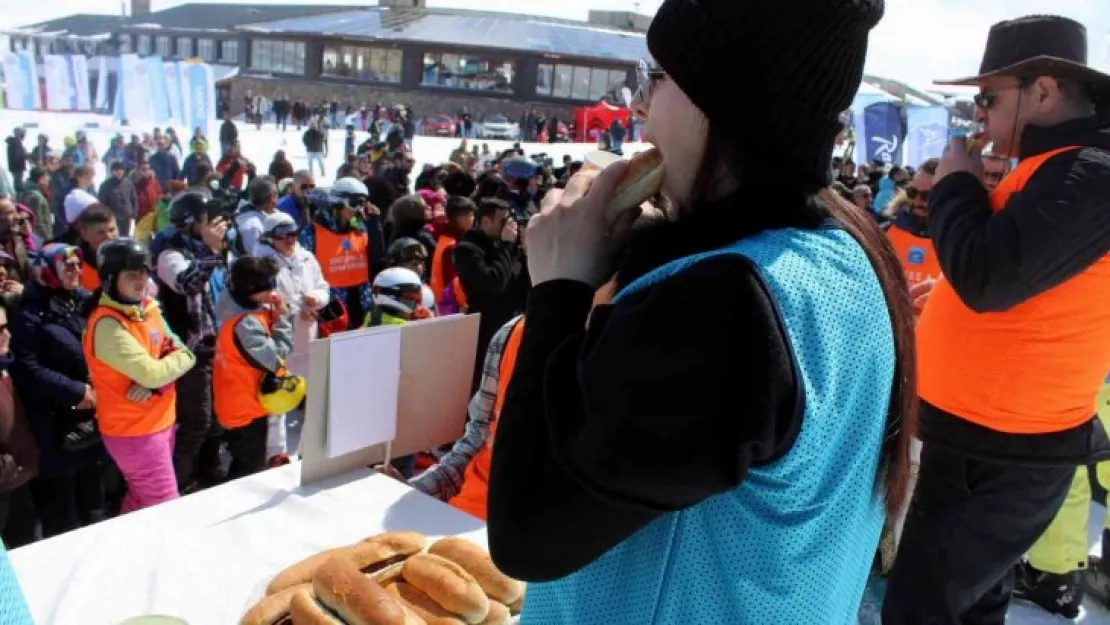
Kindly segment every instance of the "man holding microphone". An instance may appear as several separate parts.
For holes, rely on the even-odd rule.
[[[1086,30],[1081,24],[1062,17],[1031,16],[992,26],[978,76],[942,84],[978,85],[976,114],[997,154],[1020,159],[1017,167],[990,193],[984,185],[981,149],[953,139],[940,163],[930,197],[930,234],[944,274],[932,291],[917,327],[920,436],[923,444],[920,473],[887,591],[882,620],[888,625],[923,623],[1003,624],[1013,584],[1012,568],[1051,522],[1065,498],[1077,466],[1110,457],[1110,441],[1094,413],[1095,399],[1110,362],[1110,128],[1096,115],[1095,101],[1110,85],[1110,77],[1087,66]]]

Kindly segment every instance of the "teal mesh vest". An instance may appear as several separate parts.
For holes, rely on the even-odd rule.
[[[752,468],[746,480],[736,489],[658,519],[577,572],[554,582],[529,584],[522,620],[523,625],[645,625],[649,624],[766,625],[834,625],[854,623],[884,522],[878,467],[895,366],[893,332],[881,286],[862,249],[846,232],[831,227],[813,230],[786,229],[764,232],[722,249],[676,260],[640,278],[620,292],[615,300],[659,282],[706,258],[727,254],[745,256],[757,269],[777,305],[804,389],[804,415],[794,446],[775,462]],[[735,419],[745,419],[744,406],[735,406]],[[682,332],[681,325],[660,331]],[[727,319],[727,309],[712,314]]]

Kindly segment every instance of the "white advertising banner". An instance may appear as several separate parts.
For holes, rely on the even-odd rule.
[[[73,90],[70,80],[71,67],[67,58],[62,55],[45,55],[43,65],[43,78],[45,89],[46,101],[44,105],[48,110],[57,111],[73,111],[73,104],[71,94]]]
[[[72,55],[69,60],[74,82],[75,106],[76,110],[85,111],[91,110],[90,76],[88,62],[88,58],[84,55]]]

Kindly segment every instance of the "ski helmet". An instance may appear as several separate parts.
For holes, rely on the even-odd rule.
[[[373,279],[372,289],[375,305],[387,311],[397,314],[412,315],[422,305],[423,295],[421,278],[414,271],[401,267],[393,267],[384,270]]]

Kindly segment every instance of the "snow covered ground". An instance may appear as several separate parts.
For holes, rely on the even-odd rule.
[[[46,134],[51,147],[61,153],[64,138],[83,128],[101,155],[108,149],[112,135],[119,133],[129,140],[130,135],[153,131],[153,124],[120,127],[107,115],[0,110],[0,134],[7,138],[14,127],[29,124],[38,124],[26,130],[25,145],[29,151],[33,148],[37,134]],[[307,153],[301,141],[303,130],[299,132],[290,124],[284,133],[267,122],[261,131],[240,121],[237,125],[243,152],[264,174],[277,150],[284,150],[295,169],[305,169],[308,165]],[[417,172],[424,163],[441,164],[460,143],[459,138],[415,137],[413,149],[417,163]],[[561,143],[555,144],[521,143],[527,155],[546,153],[559,166],[563,156],[569,154],[576,160],[586,153],[597,149],[596,144]],[[324,177],[315,172],[318,185],[325,186],[332,182],[335,172],[343,162],[345,130],[332,130],[329,134],[329,148]],[[218,131],[221,122],[213,121],[209,131],[210,153],[214,163],[219,158]],[[469,140],[469,146],[489,144],[491,152],[498,153],[513,146],[513,141]],[[624,153],[631,154],[645,149],[644,144],[625,144]],[[175,127],[178,135],[186,145],[191,132],[184,127]],[[369,133],[356,132],[356,145],[366,140]],[[0,150],[0,162],[6,170],[6,150]],[[95,179],[102,180],[105,175],[102,164]],[[97,124],[99,128],[85,128],[86,124]]]
[[[40,133],[48,136],[50,145],[61,153],[64,137],[73,135],[79,129],[85,129],[101,155],[107,150],[111,137],[118,132],[129,138],[130,134],[152,131],[153,125],[118,127],[109,116],[102,115],[0,110],[0,135],[7,138],[14,127],[29,124],[38,125],[27,129],[26,145],[29,150],[35,145],[35,137]],[[283,149],[296,170],[308,167],[307,154],[301,142],[301,134],[291,126],[283,132],[266,123],[260,132],[253,126],[238,122],[240,140],[244,153],[262,172],[267,169],[275,151]],[[447,160],[449,153],[459,145],[459,140],[429,137],[417,137],[414,142],[414,152],[418,167],[426,163],[438,164]],[[523,143],[522,147],[527,154],[547,153],[558,164],[566,153],[579,160],[583,154],[597,149],[596,144],[545,144]],[[1050,625],[1069,621],[1048,615],[1037,608],[1014,602],[1007,623],[1014,625]],[[323,186],[331,183],[335,172],[342,163],[345,131],[333,129],[329,136],[330,149],[323,177],[317,172],[317,183]],[[861,612],[861,625],[879,624],[876,601],[881,601],[881,590],[878,584],[871,584]],[[1110,625],[1110,612],[1090,602],[1077,622],[1086,625]],[[1100,532],[1104,524],[1105,510],[1096,504],[1092,506],[1090,529],[1091,553],[1098,553]],[[473,140],[469,144],[488,144],[495,154],[512,146],[512,142]],[[211,123],[210,144],[217,146],[219,121]],[[632,154],[645,148],[645,144],[625,144],[625,154]],[[0,165],[7,169],[6,150],[0,150]],[[185,128],[177,127],[178,134],[186,141],[190,133]],[[356,132],[357,142],[361,143],[368,137],[367,133]],[[101,181],[105,175],[102,165],[96,179]],[[217,147],[213,147],[213,161],[219,156]],[[86,128],[86,124],[97,124],[99,128]]]

